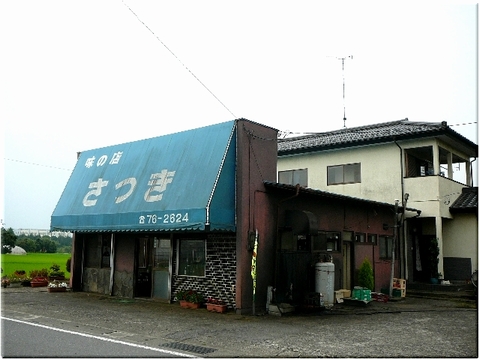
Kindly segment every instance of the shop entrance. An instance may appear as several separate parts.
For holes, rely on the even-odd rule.
[[[171,240],[168,238],[160,238],[162,239],[153,238],[153,253],[154,257],[153,266],[153,297],[160,299],[166,300],[170,299],[171,286],[170,282],[171,262],[172,255]]]
[[[136,246],[135,280],[135,297],[151,297],[152,279],[152,275],[151,271],[152,267],[151,261],[150,240],[148,237],[137,239]]]

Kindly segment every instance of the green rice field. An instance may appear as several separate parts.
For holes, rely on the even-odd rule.
[[[66,262],[72,255],[68,253],[30,253],[26,255],[1,254],[1,268],[3,269],[2,276],[6,276],[11,274],[18,270],[25,270],[26,274],[28,274],[33,270],[37,270],[46,269],[50,272],[50,268],[54,263],[60,265],[60,271],[65,271],[65,277],[68,278],[70,274],[66,271]]]

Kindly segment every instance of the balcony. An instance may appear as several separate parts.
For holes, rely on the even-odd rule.
[[[440,216],[444,218],[452,218],[449,209],[451,205],[459,196],[466,185],[439,175],[434,175],[430,176],[410,177],[404,179],[405,188],[405,192],[409,194],[408,206],[421,210],[421,217],[433,217]]]

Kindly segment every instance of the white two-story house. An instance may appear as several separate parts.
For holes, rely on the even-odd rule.
[[[472,164],[478,155],[478,146],[449,127],[446,122],[436,123],[412,122],[406,119],[397,121],[283,139],[278,141],[278,182],[289,184],[299,184],[306,187],[354,197],[394,204],[398,199],[400,208],[418,209],[418,212],[409,212],[397,216],[399,220],[396,251],[399,260],[401,277],[414,282],[428,281],[433,274],[429,262],[429,245],[432,239],[438,241],[439,255],[438,270],[446,280],[462,281],[470,277],[470,272],[478,268],[478,232],[476,211],[471,211],[472,203],[476,207],[477,188],[472,188]],[[474,189],[466,195],[471,202],[467,218],[461,206],[452,211],[452,206],[462,193],[462,189]],[[362,241],[362,237],[357,237],[356,241]],[[385,254],[390,253],[390,249],[386,249]]]

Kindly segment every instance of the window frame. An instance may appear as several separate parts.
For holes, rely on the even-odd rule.
[[[207,253],[207,238],[182,238],[177,240],[176,265],[176,272],[177,276],[184,276],[202,278],[206,277]],[[194,252],[198,249],[203,249],[203,274],[198,274],[194,272],[187,273],[187,269],[189,256],[187,256],[187,263],[185,264],[185,260],[182,260],[182,252],[188,250],[189,252],[192,247],[195,247]],[[187,248],[187,242],[199,242],[203,242],[203,246],[190,246],[190,249],[181,248],[183,244]],[[185,265],[184,270],[181,270],[184,265]],[[192,253],[192,257],[193,255],[196,253]]]
[[[277,175],[278,179],[278,182],[281,183],[291,185],[301,184],[299,185],[303,187],[308,187],[308,168],[303,168],[301,169],[294,169],[278,171]],[[281,175],[289,175],[289,180],[286,182],[282,182],[280,179]],[[301,179],[297,178],[299,177],[304,177],[305,182],[299,181],[303,179]],[[294,181],[296,177],[298,181]]]
[[[101,268],[109,268],[111,267],[110,263],[111,245],[111,234],[106,234],[102,236],[101,241],[101,260],[100,265],[101,263]]]
[[[327,252],[340,252],[341,250],[341,240],[342,242],[341,232],[333,231],[327,231],[325,232],[326,236],[327,248]],[[333,244],[333,248],[329,249],[329,244]]]
[[[379,237],[378,235],[379,251],[379,258],[382,259],[387,260],[391,260],[392,258],[393,238],[393,236],[384,235],[380,235]]]
[[[350,184],[361,183],[361,161],[356,163],[352,163],[335,165],[331,165],[327,166],[327,186],[334,185]],[[350,171],[353,176],[353,180],[347,180],[346,176],[350,174]],[[341,182],[338,178],[341,176]],[[341,175],[339,170],[341,169]]]

